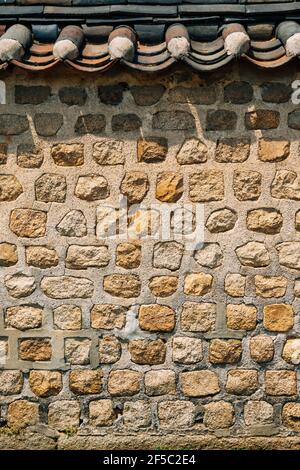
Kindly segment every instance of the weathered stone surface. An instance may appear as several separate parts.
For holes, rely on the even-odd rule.
[[[289,101],[291,97],[292,89],[290,85],[285,83],[275,82],[266,82],[261,85],[261,92],[263,101],[267,102],[278,103],[285,103]]]
[[[290,150],[290,142],[286,140],[261,139],[260,139],[258,142],[258,157],[260,161],[267,162],[276,162],[285,160],[289,156]]]
[[[228,393],[238,395],[250,395],[255,392],[258,387],[258,372],[255,370],[247,370],[238,369],[234,370],[230,370],[227,375],[226,390]]]
[[[46,101],[50,97],[51,93],[51,88],[48,86],[32,86],[16,85],[15,88],[15,104],[27,105],[25,104],[37,105],[42,103]]]
[[[160,111],[156,112],[153,116],[152,123],[152,128],[158,130],[170,131],[191,130],[195,130],[195,120],[194,116],[190,113],[186,111],[176,110],[172,111]]]
[[[173,361],[184,364],[190,364],[197,363],[202,360],[203,356],[202,347],[202,343],[201,339],[191,337],[181,336],[183,337],[177,336],[173,338],[172,349],[172,353]]]
[[[268,362],[272,360],[274,355],[274,345],[272,337],[265,335],[258,335],[250,338],[250,354],[252,359],[257,362],[260,363]]]
[[[190,397],[203,397],[213,395],[219,392],[220,388],[217,374],[215,372],[207,370],[196,370],[198,371],[186,372],[181,373],[181,385],[183,394]]]
[[[261,193],[261,183],[262,177],[260,173],[255,171],[251,171],[235,170],[233,177],[233,188],[235,197],[240,201],[256,200],[260,197]]]
[[[272,424],[273,422],[273,406],[265,401],[252,401],[250,400],[245,403],[244,410],[244,420],[246,425],[249,426]]]
[[[139,268],[141,261],[141,247],[138,243],[130,242],[125,242],[119,244],[116,249],[116,265],[117,265],[126,269],[130,269]]]
[[[179,400],[174,400],[172,401],[163,401],[158,404],[158,412],[159,424],[161,428],[176,429],[190,429],[194,423],[195,411],[195,406],[192,402]]]
[[[99,86],[98,89],[98,94],[99,100],[103,103],[107,105],[117,105],[121,103],[123,99],[123,94],[126,89],[127,89],[127,85],[122,83],[118,83],[120,84]]]
[[[5,396],[8,395],[13,395],[18,394],[22,391],[23,385],[23,375],[21,371],[17,370],[0,370],[0,393]]]
[[[256,295],[264,298],[281,297],[285,295],[287,287],[287,279],[283,276],[268,276],[256,275],[254,279],[255,281]]]
[[[153,85],[149,86],[133,86],[129,88],[134,99],[135,104],[139,106],[151,106],[159,102],[163,95],[165,91],[165,87],[162,85]]]
[[[63,116],[58,113],[36,113],[33,119],[35,128],[38,135],[45,137],[48,137],[56,135],[63,125]]]
[[[105,304],[97,304],[99,305],[94,305],[91,311],[91,324],[92,328],[109,330],[111,329],[118,328],[120,329],[124,327],[125,321],[126,308],[122,306],[117,305]]]
[[[20,359],[28,361],[47,361],[51,359],[52,353],[52,349],[51,342],[49,338],[31,338],[27,339],[19,339],[19,355]]]
[[[245,293],[246,279],[246,277],[237,273],[230,273],[226,275],[224,289],[227,295],[229,295],[232,297],[243,297]]]
[[[220,170],[212,169],[206,169],[193,174],[191,174],[189,182],[189,196],[192,202],[201,202],[218,201],[223,199],[224,195],[224,183],[223,174]]]
[[[215,156],[216,161],[222,163],[241,163],[247,160],[250,154],[250,140],[247,138],[238,139],[234,138],[222,138],[217,141]]]
[[[152,163],[156,163],[163,162],[166,158],[168,150],[168,141],[163,137],[140,137],[137,142],[137,158],[139,162]]]
[[[224,102],[229,102],[235,104],[243,104],[247,103],[252,100],[253,96],[253,89],[251,85],[247,82],[241,81],[233,81],[224,87]]]
[[[71,87],[67,86],[59,89],[58,95],[61,102],[69,106],[82,106],[86,103],[87,97],[87,93],[85,89],[81,87]]]
[[[87,221],[82,211],[78,210],[70,210],[60,221],[56,228],[59,234],[63,236],[70,237],[84,237],[87,233]]]
[[[216,305],[212,303],[184,302],[181,314],[181,327],[183,331],[200,332],[205,332],[210,330],[214,327],[216,319]]]
[[[120,190],[123,195],[127,197],[128,203],[133,204],[139,203],[143,200],[147,193],[149,189],[149,183],[147,174],[143,172],[139,171],[132,171],[126,173],[121,183]]]
[[[93,159],[100,165],[121,165],[125,163],[125,156],[123,152],[124,143],[120,140],[106,138],[102,140],[95,143],[93,147]]]
[[[20,237],[35,238],[44,236],[46,232],[47,216],[46,212],[30,209],[25,209],[21,208],[19,209],[13,209],[10,216],[10,228],[13,233]]]
[[[231,427],[234,423],[234,409],[231,403],[221,400],[223,401],[209,403],[204,406],[205,411],[204,412],[204,416],[203,423],[209,430],[224,429]]]
[[[156,184],[156,199],[162,202],[168,202],[173,203],[178,201],[182,197],[183,193],[183,178],[180,174],[173,172],[164,172],[158,174]]]
[[[263,242],[259,242],[251,241],[239,247],[235,250],[238,258],[241,264],[245,266],[257,267],[261,267],[268,266],[270,262],[270,257],[268,252]]]
[[[300,129],[300,123],[299,118],[300,120],[300,115],[299,110],[296,109],[288,114],[288,126],[293,129],[298,130]]]
[[[81,310],[79,306],[67,304],[63,304],[53,310],[53,315],[54,325],[58,328],[64,330],[77,330],[81,328]]]
[[[2,175],[4,174],[0,175],[0,202],[2,202],[7,201],[7,202],[16,200],[23,192],[23,188],[21,184],[17,178],[13,175]]]
[[[254,130],[261,129],[261,130],[274,129],[278,127],[280,122],[280,114],[278,111],[266,109],[256,109],[256,110],[245,113],[245,127],[250,130]]]
[[[152,278],[151,278],[149,282],[149,288],[154,296],[161,297],[167,297],[174,294],[176,291],[178,287],[178,278],[174,276],[156,276]]]
[[[6,315],[5,317],[7,326],[13,328],[17,329],[22,330],[32,329],[41,327],[42,323],[42,317],[43,309],[40,307],[29,305],[20,305],[18,306],[8,307],[6,311]]]
[[[174,395],[176,391],[176,381],[175,372],[171,370],[166,370],[163,369],[159,370],[155,370],[149,371],[145,373],[145,391],[147,395],[151,396],[170,395]]]
[[[285,332],[292,328],[294,323],[294,311],[292,305],[280,304],[272,304],[270,305],[265,305],[263,311],[263,323],[265,328],[270,331],[281,332]]]
[[[139,116],[133,113],[127,113],[129,114],[121,113],[123,114],[114,115],[112,118],[111,127],[112,125],[112,131],[115,132],[133,132],[139,130],[142,126],[142,122]]]
[[[54,428],[62,432],[66,431],[70,432],[72,431],[74,432],[79,425],[80,409],[79,403],[74,400],[61,400],[50,403],[49,407],[48,416],[48,422],[49,426]]]
[[[282,421],[283,425],[295,431],[299,432],[300,428],[300,404],[298,403],[287,403],[283,405],[282,414]]]
[[[76,184],[75,191],[75,195],[80,199],[88,201],[93,201],[105,199],[109,196],[109,188],[107,180],[104,176],[91,174],[91,175],[80,176]]]
[[[57,299],[80,298],[88,298],[92,296],[94,288],[92,281],[86,278],[81,277],[65,276],[52,276],[50,277],[44,277],[41,282],[41,288],[45,295],[51,298]]]
[[[71,364],[78,365],[84,365],[89,364],[90,360],[89,356],[90,354],[90,349],[91,343],[88,338],[65,338],[65,358],[66,362]]]
[[[163,305],[155,304],[149,304],[140,306],[139,311],[139,324],[141,329],[152,332],[159,332],[157,331],[165,332],[169,332],[173,330],[175,326],[175,312],[171,307]]]
[[[46,269],[58,265],[59,259],[58,255],[55,249],[45,246],[27,246],[25,251],[27,264],[31,266],[37,267],[42,269]]]
[[[80,166],[84,164],[84,144],[78,143],[59,143],[61,144],[56,144],[52,146],[51,151],[51,155],[56,165],[65,167],[74,166]]]
[[[110,426],[114,423],[115,419],[112,400],[106,399],[100,399],[102,400],[97,400],[89,402],[89,412],[90,424],[97,427]]]
[[[17,246],[14,244],[3,242],[4,243],[0,243],[0,266],[2,267],[6,267],[15,265],[18,261],[18,255]]]
[[[0,366],[6,365],[5,364],[7,359],[8,351],[8,343],[7,339],[0,339]]]
[[[53,396],[59,394],[62,389],[62,377],[60,371],[31,370],[29,376],[29,383],[30,387],[34,394],[40,397],[46,397]]]
[[[102,378],[103,374],[101,370],[76,369],[70,372],[69,381],[70,390],[74,393],[78,395],[95,394],[100,393],[102,389]]]
[[[215,364],[220,364],[227,363],[232,364],[237,362],[240,360],[242,353],[242,345],[241,341],[232,339],[226,340],[218,339],[214,339],[210,341],[209,350],[209,361]]]
[[[39,407],[38,403],[34,403],[26,400],[18,400],[9,404],[7,412],[7,422],[8,426],[16,430],[19,430],[23,428],[37,424],[39,420]]]
[[[35,193],[37,201],[50,202],[55,202],[60,203],[64,202],[66,198],[67,188],[66,180],[64,176],[53,174],[48,173],[44,174],[37,179],[35,183]]]
[[[179,150],[176,156],[177,162],[181,165],[187,165],[192,164],[203,163],[207,161],[208,151],[207,146],[204,142],[194,137],[185,140]]]
[[[26,115],[5,114],[1,114],[0,117],[0,135],[17,135],[21,134],[25,132],[29,129],[29,123]]]
[[[151,365],[164,363],[165,359],[166,351],[166,347],[164,342],[160,339],[154,340],[154,341],[143,339],[137,339],[129,342],[128,351],[130,352],[132,361],[138,364],[144,365],[147,364]]]
[[[203,243],[202,247],[194,252],[194,257],[197,263],[201,266],[208,268],[215,268],[221,266],[223,259],[223,254],[220,245],[217,243]]]
[[[296,172],[286,169],[280,169],[282,170],[277,170],[274,178],[271,185],[271,194],[273,198],[280,199],[285,199],[300,200],[300,181]]]
[[[87,134],[100,134],[105,131],[106,125],[106,117],[102,114],[88,114],[84,115],[80,115],[76,121],[74,130],[76,134],[82,135]]]
[[[227,325],[229,329],[237,330],[241,329],[242,330],[250,331],[255,329],[257,321],[257,310],[254,305],[238,304],[228,304],[226,312],[227,321]]]
[[[234,210],[227,208],[219,209],[212,212],[209,216],[206,221],[206,226],[208,230],[212,233],[220,233],[228,231],[233,229],[236,223],[238,218],[237,214]]]
[[[96,268],[107,266],[110,260],[109,250],[107,246],[96,246],[70,245],[67,251],[65,263],[67,268],[72,269],[85,269],[93,267]]]
[[[207,105],[212,104],[216,101],[216,89],[212,86],[202,86],[192,87],[178,86],[170,90],[168,98],[171,102],[176,103],[182,103],[186,104],[186,103]]]
[[[270,208],[263,208],[261,209],[255,209],[248,211],[247,216],[247,222],[246,220],[248,230],[269,234],[274,234],[279,233],[282,227],[283,221],[282,213],[278,210]]]
[[[294,339],[288,339],[285,344],[282,352],[282,356],[285,361],[292,364],[296,365],[300,364],[300,339],[296,338],[292,338]]]
[[[125,402],[123,412],[123,420],[124,424],[127,428],[134,429],[140,429],[147,428],[151,425],[152,421],[151,412],[151,407],[148,401],[138,400],[137,401]]]
[[[32,294],[36,287],[35,278],[21,273],[15,273],[17,274],[9,275],[5,276],[4,281],[5,286],[8,292],[12,297],[17,298],[21,298],[26,297]]]
[[[278,252],[279,262],[281,265],[292,269],[300,269],[300,242],[284,242],[277,245],[276,248]]]
[[[17,163],[19,167],[26,168],[40,168],[43,162],[44,158],[43,152],[32,144],[19,144],[17,148]]]
[[[166,269],[173,271],[177,271],[180,267],[184,251],[184,246],[180,243],[173,241],[168,242],[159,242],[155,244],[153,252],[153,265],[155,268]]]
[[[284,370],[269,370],[265,372],[265,390],[267,395],[276,396],[287,395],[289,396],[297,394],[297,383],[296,372],[292,371]]]
[[[116,396],[131,396],[136,394],[139,392],[141,384],[141,375],[138,371],[129,370],[123,369],[125,370],[115,370],[110,372],[108,380],[108,391],[111,395]]]
[[[0,165],[5,165],[7,162],[7,155],[8,147],[6,143],[0,143]]]
[[[126,298],[139,297],[141,289],[141,284],[140,280],[138,276],[134,274],[111,274],[104,277],[103,283],[103,287],[106,292],[115,297],[122,297]]]
[[[201,272],[202,273],[190,273],[186,275],[184,282],[184,293],[187,295],[193,295],[200,296],[204,295],[210,291],[212,286],[213,280],[213,275],[209,274]]]
[[[300,211],[297,211],[295,215],[295,229],[298,231],[300,231]]]
[[[111,364],[116,362],[120,359],[121,355],[121,345],[117,338],[114,336],[105,336],[100,340],[99,345],[99,362],[105,364]]]
[[[222,109],[216,110],[211,110],[207,112],[206,121],[206,131],[227,131],[236,129],[237,119],[237,114],[233,111]]]

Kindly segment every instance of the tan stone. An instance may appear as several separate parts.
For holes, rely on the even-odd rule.
[[[233,370],[230,370],[227,375],[226,390],[228,393],[238,395],[250,395],[256,391],[258,387],[258,372],[255,370],[248,370],[237,369]]]
[[[166,139],[162,137],[140,137],[137,142],[137,158],[139,162],[143,161],[147,163],[156,163],[164,161],[166,157],[168,150],[168,144]]]
[[[48,425],[53,428],[57,429],[59,431],[64,432],[74,432],[79,425],[80,410],[80,406],[78,402],[74,400],[61,400],[50,403],[48,411]]]
[[[295,215],[295,229],[298,231],[300,231],[300,210],[298,210]]]
[[[201,247],[194,252],[194,257],[196,261],[200,266],[213,269],[218,267],[222,265],[223,259],[223,252],[221,248],[219,243],[203,243]]]
[[[161,297],[167,297],[173,295],[176,291],[178,287],[178,278],[174,276],[156,276],[152,278],[151,278],[149,282],[149,288],[154,296]]]
[[[70,372],[69,380],[69,384],[70,390],[74,393],[78,395],[95,394],[100,393],[102,389],[102,380],[103,374],[100,369],[95,370],[81,369],[77,369]]]
[[[233,177],[233,189],[235,197],[240,201],[256,200],[260,197],[261,191],[261,183],[262,177],[260,173],[255,171],[251,171],[235,170]]]
[[[25,251],[26,255],[26,261],[28,265],[36,267],[43,269],[47,269],[51,267],[57,266],[59,261],[58,255],[55,249],[44,246],[28,246]]]
[[[287,279],[283,276],[268,276],[256,275],[254,279],[255,281],[256,295],[264,298],[281,297],[285,295],[287,287]]]
[[[126,269],[130,269],[139,268],[141,261],[141,246],[136,243],[126,242],[121,243],[117,246],[116,253],[116,265]]]
[[[121,345],[117,338],[114,336],[105,336],[100,340],[99,345],[99,362],[102,364],[111,364],[116,362],[120,359],[121,355]]]
[[[258,157],[261,161],[266,162],[276,162],[284,160],[289,156],[290,149],[290,145],[289,141],[281,140],[274,140],[260,139],[258,142]]]
[[[21,306],[8,307],[6,311],[6,325],[9,327],[15,328],[20,330],[24,330],[38,328],[42,326],[42,318],[43,308],[30,305],[19,305]]]
[[[263,242],[250,241],[236,249],[236,254],[241,264],[245,266],[256,267],[264,267],[269,265],[270,261],[270,257],[268,252]]]
[[[107,266],[110,260],[109,250],[107,246],[94,246],[70,245],[67,251],[65,263],[67,268],[72,269],[78,269],[99,268]]]
[[[90,425],[98,427],[111,426],[114,422],[116,418],[113,408],[113,404],[112,400],[106,399],[100,399],[102,400],[97,400],[89,402],[89,411]]]
[[[48,277],[44,277],[41,282],[41,288],[45,295],[51,298],[56,299],[81,298],[88,298],[92,296],[94,290],[94,286],[92,281],[88,279],[83,277],[65,276],[52,276]]]
[[[282,409],[282,421],[283,425],[295,431],[299,432],[300,430],[300,404],[298,403],[285,403]]]
[[[246,277],[237,273],[230,273],[226,275],[224,289],[227,295],[229,295],[232,297],[242,297],[245,295]]]
[[[247,160],[250,154],[250,141],[247,139],[224,138],[218,140],[216,149],[215,158],[217,162],[226,163],[241,163]]]
[[[207,160],[208,151],[207,146],[204,142],[199,139],[194,137],[190,138],[187,138],[183,143],[178,152],[176,156],[177,162],[181,165],[185,165],[203,163]]]
[[[82,237],[87,235],[87,221],[82,211],[78,210],[69,210],[60,221],[56,227],[56,229],[60,235],[67,237]]]
[[[7,422],[8,426],[14,429],[19,430],[23,428],[37,424],[39,421],[39,404],[35,403],[25,400],[18,400],[9,404],[7,414]]]
[[[219,170],[213,169],[206,169],[191,175],[189,185],[189,194],[191,201],[195,202],[199,202],[218,201],[223,199],[224,195],[224,181],[223,172]]]
[[[213,275],[209,274],[201,272],[202,273],[190,273],[186,275],[184,283],[184,293],[187,295],[194,295],[201,296],[209,292],[211,289],[213,281]]]
[[[241,357],[242,353],[242,345],[241,341],[232,339],[226,340],[218,339],[214,339],[210,341],[209,350],[209,361],[214,364],[235,363],[239,361]]]
[[[47,203],[53,203],[51,202],[61,203],[65,202],[67,193],[67,186],[66,179],[64,176],[53,173],[45,173],[40,176],[35,182],[35,196],[37,201],[41,201]]]
[[[159,426],[163,429],[189,429],[193,426],[194,422],[195,412],[195,406],[192,402],[180,400],[175,400],[173,401],[163,401],[158,404],[158,410]]]
[[[162,364],[165,360],[166,352],[166,348],[165,344],[161,339],[153,340],[154,341],[143,339],[136,339],[129,342],[128,350],[131,356],[131,360],[136,363],[143,365],[147,364],[151,365],[158,364]]]
[[[90,202],[105,199],[108,197],[110,192],[107,180],[104,176],[96,174],[92,174],[90,175],[80,176],[77,182],[74,193],[77,198],[88,201]]]
[[[292,338],[294,339],[287,339],[283,349],[282,356],[285,361],[292,364],[296,365],[300,364],[300,339],[296,338]]]
[[[295,371],[281,370],[269,370],[265,372],[265,390],[268,395],[276,396],[287,395],[289,396],[297,394],[297,379]]]
[[[225,429],[231,427],[234,423],[234,409],[231,403],[221,400],[223,401],[213,402],[209,403],[204,406],[204,417],[203,422],[205,427],[206,427],[210,430],[221,429]]]
[[[250,338],[250,354],[252,359],[257,362],[260,363],[268,362],[272,360],[274,355],[274,346],[272,337],[265,335],[258,335]]]
[[[174,370],[166,370],[162,369],[160,370],[155,370],[149,371],[145,373],[145,393],[150,396],[171,395],[175,395],[176,391],[176,378]]]
[[[292,328],[294,324],[294,311],[292,305],[282,304],[272,304],[270,305],[266,305],[263,310],[263,323],[265,328],[270,331],[281,332],[285,332]]]
[[[216,319],[216,304],[211,303],[185,302],[182,307],[181,318],[181,327],[183,331],[200,332],[206,332],[213,329]]]
[[[22,193],[23,192],[23,188],[21,184],[17,178],[13,175],[7,175],[9,174],[3,175],[4,174],[0,175],[0,202],[9,201],[13,201],[17,199]]]
[[[215,372],[207,370],[196,370],[198,371],[186,372],[181,373],[181,385],[183,394],[190,397],[203,397],[217,394],[220,390],[219,382],[217,374]]]
[[[197,363],[202,360],[203,356],[202,347],[202,340],[198,338],[188,337],[184,336],[180,337],[181,336],[177,336],[173,338],[172,347],[173,355],[172,353],[173,361],[176,362],[186,364],[190,364]]]
[[[90,357],[90,353],[91,341],[87,338],[66,338],[64,347],[65,355],[65,359],[67,363],[77,365],[84,365],[89,364],[90,360],[89,355]]]
[[[84,144],[80,143],[69,143],[71,144],[64,143],[60,143],[52,146],[51,151],[51,155],[53,159],[55,164],[59,166],[80,166],[84,164]]]
[[[110,395],[117,396],[131,396],[136,394],[139,392],[141,384],[141,375],[138,371],[128,370],[124,370],[115,370],[110,372],[108,380],[108,391]]]
[[[113,296],[118,297],[128,298],[137,297],[140,295],[141,285],[140,279],[137,275],[129,274],[111,274],[104,277],[103,283],[103,287],[106,292]]]
[[[47,361],[51,359],[52,353],[52,348],[50,339],[46,338],[34,338],[30,339],[19,339],[19,355],[20,359],[28,361]]]
[[[172,271],[176,271],[180,268],[184,251],[184,247],[182,244],[175,241],[168,241],[164,242],[159,242],[155,244],[153,252],[153,267],[163,269],[167,269]]]
[[[81,320],[82,316],[81,308],[75,305],[63,304],[53,310],[54,325],[58,328],[64,330],[80,330],[82,322]]]
[[[29,381],[30,387],[34,394],[40,397],[47,397],[59,394],[62,389],[62,377],[60,371],[31,370],[29,376]]]
[[[152,421],[151,412],[151,406],[149,402],[144,400],[137,400],[133,401],[124,403],[123,414],[123,421],[125,426],[130,429],[143,429],[147,428],[151,425]]]
[[[273,180],[271,184],[271,194],[273,198],[279,199],[283,199],[300,200],[300,181],[296,172],[288,169],[280,169],[276,171],[276,172]]]
[[[257,321],[257,310],[254,305],[236,304],[229,304],[226,309],[227,323],[227,327],[234,330],[244,330],[249,331],[255,329]]]
[[[141,305],[139,311],[139,324],[141,329],[152,332],[160,331],[165,332],[169,332],[173,330],[175,326],[175,312],[171,307],[157,304]]]
[[[221,233],[226,232],[234,228],[238,218],[237,213],[231,209],[227,208],[222,208],[224,209],[219,209],[212,212],[209,216],[206,221],[206,226],[208,230],[212,233]]]
[[[93,159],[100,165],[123,165],[125,162],[125,156],[123,150],[124,145],[123,141],[107,138],[102,140],[95,143],[93,147]]]
[[[121,329],[125,324],[125,320],[126,308],[122,306],[109,304],[98,304],[94,305],[91,311],[91,324],[92,328],[99,329],[103,329],[108,330],[116,328]]]
[[[256,209],[248,211],[247,216],[247,222],[246,220],[248,230],[269,234],[274,234],[279,233],[282,227],[283,221],[282,213],[278,210],[270,208],[263,208],[261,209]]]
[[[29,296],[33,293],[36,288],[35,278],[21,273],[17,273],[12,275],[6,275],[4,279],[4,283],[7,290],[10,295],[15,298],[21,298]]]
[[[120,186],[120,190],[123,195],[127,197],[128,203],[133,204],[138,203],[142,201],[146,195],[149,189],[149,183],[147,174],[143,172],[139,171],[132,171],[126,173],[122,181]]]
[[[47,216],[46,212],[40,211],[39,210],[25,209],[21,208],[12,210],[10,217],[10,230],[15,234],[20,237],[31,238],[36,238],[44,236],[46,232]]]
[[[6,267],[15,265],[18,261],[18,257],[17,246],[14,244],[3,242],[4,243],[0,243],[0,266],[2,267]]]
[[[244,410],[244,420],[246,425],[249,426],[272,424],[273,422],[273,415],[274,413],[272,405],[264,401],[252,401],[250,400],[245,403]]]
[[[173,172],[163,172],[158,175],[156,185],[156,199],[162,202],[176,202],[182,197],[183,193],[183,178],[180,174]]]
[[[291,269],[300,269],[300,242],[284,242],[277,245],[276,248],[278,252],[279,262],[281,265]]]
[[[23,375],[21,371],[17,370],[0,370],[0,394],[5,396],[8,395],[13,395],[21,393],[23,386]]]

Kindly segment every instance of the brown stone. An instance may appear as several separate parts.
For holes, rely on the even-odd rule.
[[[141,287],[141,283],[139,278],[137,275],[129,274],[112,274],[104,276],[103,286],[104,290],[113,296],[118,297],[128,298],[137,297],[140,295]]]
[[[227,323],[227,328],[235,330],[243,330],[250,331],[256,329],[257,317],[257,310],[254,305],[238,304],[229,304],[226,311]]]
[[[214,364],[222,364],[227,363],[231,364],[236,363],[241,359],[242,353],[242,345],[241,341],[232,339],[227,340],[219,339],[214,339],[210,341],[209,350],[209,361]]]
[[[47,216],[46,212],[40,211],[39,210],[25,209],[16,209],[12,210],[10,217],[10,228],[13,233],[20,237],[35,238],[44,236],[46,232]]]
[[[28,246],[25,251],[26,255],[26,261],[29,266],[33,266],[42,269],[47,269],[51,267],[57,266],[59,261],[58,255],[55,249],[49,247],[43,246]]]
[[[164,363],[165,359],[166,351],[166,347],[164,342],[160,339],[154,340],[154,341],[143,339],[137,339],[129,342],[128,349],[131,355],[131,360],[136,363],[143,365],[147,364],[151,365]]]
[[[80,115],[77,120],[74,128],[75,134],[83,135],[86,134],[100,134],[105,131],[106,125],[106,119],[104,115],[95,113],[95,114]]]
[[[112,106],[120,104],[122,102],[123,98],[124,91],[128,88],[126,83],[120,83],[119,84],[109,85],[99,86],[98,89],[98,96],[100,101],[106,105],[112,105]]]
[[[78,395],[95,394],[100,393],[102,389],[102,378],[103,374],[101,370],[89,370],[78,369],[70,371],[69,382],[70,390],[74,393]]]
[[[258,142],[258,157],[260,161],[267,162],[276,162],[285,160],[289,156],[290,150],[290,142],[285,140],[261,139]]]
[[[244,420],[246,425],[249,426],[272,424],[274,417],[274,411],[272,405],[264,401],[255,401],[250,400],[245,403],[244,409]]]
[[[276,172],[273,180],[271,184],[271,194],[273,198],[279,199],[283,199],[300,200],[300,180],[296,172],[288,169],[280,169],[276,171]]]
[[[100,399],[102,400],[97,400],[89,402],[89,416],[91,425],[96,427],[111,426],[114,422],[116,418],[113,408],[113,404],[112,400],[106,399]]]
[[[213,104],[216,100],[216,89],[212,86],[202,86],[192,87],[178,86],[169,90],[169,94],[168,98],[171,102],[176,103],[181,103],[185,104],[188,103],[202,105],[208,105]]]
[[[173,111],[159,111],[154,114],[152,120],[152,128],[156,130],[170,131],[193,130],[195,129],[195,120],[194,116],[190,113],[186,111],[175,110]]]
[[[228,131],[236,129],[237,121],[237,114],[233,111],[225,109],[218,109],[216,110],[210,110],[207,112],[206,123],[206,131]]]
[[[298,403],[285,403],[282,409],[282,421],[283,425],[295,431],[299,432],[300,430],[300,404]]]
[[[267,395],[276,396],[288,395],[289,396],[297,394],[297,379],[295,371],[281,370],[269,370],[265,372],[265,390]]]
[[[30,361],[47,361],[51,360],[52,354],[52,349],[51,342],[49,338],[31,338],[27,339],[19,339],[19,356],[21,360]]]
[[[104,336],[99,342],[99,362],[102,364],[111,364],[116,362],[120,359],[122,351],[121,350],[121,344],[115,336]]]
[[[183,394],[190,397],[203,397],[217,394],[220,390],[219,382],[217,374],[215,372],[207,370],[196,370],[198,371],[186,372],[181,373],[181,385]]]
[[[137,158],[139,162],[156,163],[163,162],[166,158],[168,150],[168,141],[163,137],[140,137],[137,142]]]
[[[143,172],[139,171],[130,171],[132,172],[127,172],[122,180],[120,187],[120,190],[123,195],[127,197],[128,203],[133,204],[139,203],[143,200],[147,193],[149,189],[149,183],[147,174]]]
[[[42,151],[31,144],[19,144],[17,148],[17,163],[19,167],[26,168],[40,168],[44,160],[44,156]],[[1,161],[1,155],[0,158]]]
[[[51,151],[51,155],[53,159],[55,164],[59,166],[80,166],[84,164],[84,144],[78,143],[69,143],[71,144],[63,143],[59,143],[61,144],[56,144],[52,146]]]
[[[183,331],[200,332],[206,332],[213,329],[216,319],[216,305],[212,303],[185,302],[182,307],[181,318],[181,327]]]
[[[16,200],[23,192],[23,188],[21,184],[17,178],[13,175],[2,175],[4,174],[0,175],[0,202],[4,202],[7,201],[7,202]]]
[[[191,174],[189,184],[189,196],[192,202],[201,202],[218,201],[223,199],[224,195],[224,181],[223,172],[219,170],[213,169],[207,169]]]
[[[6,143],[0,143],[0,165],[5,165],[7,162],[7,155],[8,147]]]
[[[268,362],[272,360],[274,355],[274,345],[272,337],[265,335],[259,335],[250,338],[250,354],[252,359],[257,362],[260,363]]]
[[[231,403],[222,400],[222,401],[208,403],[204,407],[205,411],[204,412],[203,425],[209,429],[209,430],[224,429],[231,427],[234,423],[234,409]]]
[[[103,329],[108,330],[116,328],[120,329],[124,327],[125,321],[126,308],[122,306],[117,305],[105,304],[98,304],[94,305],[91,311],[91,324],[92,328],[99,329]]]
[[[235,104],[243,104],[247,103],[251,101],[253,97],[253,89],[250,83],[242,81],[234,81],[224,86],[224,103],[229,102]]]
[[[85,89],[81,87],[75,86],[68,86],[60,88],[58,93],[60,101],[68,106],[82,106],[86,103],[87,97],[87,93]]]
[[[39,422],[39,407],[38,403],[34,403],[26,400],[18,400],[9,404],[7,412],[7,423],[9,427],[14,429],[19,430],[28,426],[33,426]]]
[[[139,130],[142,126],[142,122],[139,116],[133,113],[120,113],[122,114],[114,115],[112,118],[111,127],[112,125],[112,131],[115,132],[133,132]]]
[[[14,244],[3,242],[4,243],[0,243],[0,266],[3,267],[7,267],[15,265],[18,261],[18,255],[17,246]]]
[[[247,370],[238,369],[234,370],[230,370],[227,375],[226,390],[228,393],[238,395],[250,395],[256,391],[258,387],[258,372],[255,370]]]
[[[40,397],[44,397],[53,396],[59,394],[62,389],[62,377],[60,371],[51,371],[35,370],[31,370],[29,376],[29,381],[30,387],[34,394]]]
[[[270,331],[281,332],[285,332],[292,328],[294,324],[294,311],[292,305],[282,304],[273,304],[264,306],[263,313],[263,323],[265,328]]]
[[[212,233],[222,233],[233,229],[234,228],[238,218],[237,213],[231,209],[227,208],[219,209],[212,212],[209,216],[206,221],[206,226],[208,230]]]
[[[170,307],[162,305],[157,304],[141,305],[139,311],[139,324],[141,329],[152,332],[169,332],[173,330],[175,326],[175,314],[174,310]]]
[[[156,276],[152,278],[151,278],[149,282],[149,288],[154,296],[161,297],[167,297],[173,295],[176,291],[178,287],[178,278],[174,276]]]
[[[255,171],[251,171],[235,170],[233,177],[233,188],[235,196],[239,201],[256,200],[260,197],[261,193],[261,183],[262,177],[260,173]]]
[[[141,261],[141,246],[137,243],[129,242],[119,243],[116,249],[116,265],[126,269],[130,269],[139,268]]]
[[[165,87],[162,85],[155,85],[153,84],[149,86],[131,86],[130,89],[136,105],[141,106],[151,106],[159,102],[163,95],[165,91]]]
[[[266,109],[257,109],[253,111],[246,112],[245,117],[245,127],[250,130],[255,130],[260,129],[265,130],[270,129],[274,129],[278,127],[280,122],[280,114],[278,111]]]
[[[141,375],[138,371],[128,370],[124,370],[115,370],[110,372],[108,380],[108,391],[110,395],[117,396],[131,396],[136,394],[139,392],[141,384]]]
[[[240,139],[232,138],[222,138],[217,141],[217,144],[215,156],[216,161],[222,163],[241,163],[245,161],[249,158],[250,152],[250,140],[247,138]]]
[[[173,203],[178,201],[182,197],[183,193],[183,178],[180,174],[172,172],[163,172],[158,175],[156,185],[156,199],[162,202],[168,202]]]
[[[187,295],[195,295],[200,296],[204,295],[210,291],[212,286],[213,279],[212,275],[205,273],[190,273],[186,275],[184,283],[184,293]]]

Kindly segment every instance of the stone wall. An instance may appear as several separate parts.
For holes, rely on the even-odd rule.
[[[2,72],[7,88],[7,104],[0,107],[0,187],[0,361],[0,443],[2,447],[62,448],[175,446],[209,447],[252,446],[286,447],[299,446],[300,416],[297,382],[297,366],[300,362],[299,314],[300,298],[300,181],[298,177],[300,112],[291,101],[290,82],[298,76],[292,67],[267,74],[245,65],[202,77],[180,67],[161,77],[130,74],[120,69],[103,76],[80,75],[63,67],[39,76],[18,70]],[[204,245],[191,250],[178,240],[164,240],[133,236],[123,240],[101,235],[108,230],[107,208],[119,204],[120,196],[126,196],[130,205],[144,203],[128,217],[129,226],[143,230],[157,216],[148,208],[154,203],[179,208],[203,203],[205,218]],[[119,221],[124,215],[124,209],[118,210]]]

